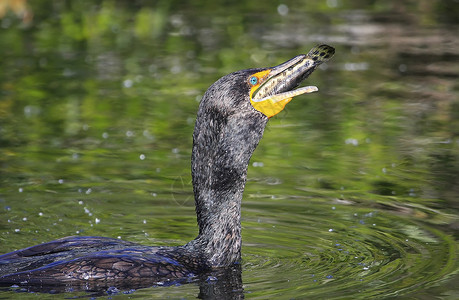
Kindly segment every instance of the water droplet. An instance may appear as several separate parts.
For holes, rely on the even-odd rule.
[[[277,8],[278,13],[282,16],[286,16],[288,14],[289,10],[288,6],[284,4],[280,4]]]
[[[264,167],[264,163],[262,162],[253,162],[252,165],[254,167]]]
[[[400,64],[398,68],[401,73],[402,71],[402,73],[407,71],[407,65],[405,64]]]
[[[345,144],[353,145],[354,146],[358,146],[359,143],[357,139],[353,138],[349,138],[345,140]]]
[[[133,81],[131,79],[127,79],[123,81],[123,86],[126,88],[131,88],[133,85]]]

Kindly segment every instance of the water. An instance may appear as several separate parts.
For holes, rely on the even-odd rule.
[[[409,3],[325,1],[315,4],[266,2],[261,7],[251,2],[221,6],[220,2],[185,4],[168,1],[155,4],[122,4],[112,1],[67,3],[34,1],[25,8],[26,14],[8,14],[1,19],[0,44],[1,69],[0,120],[0,253],[70,235],[91,235],[116,237],[149,245],[181,245],[197,235],[189,167],[193,125],[199,99],[210,84],[223,75],[238,69],[276,65],[322,42],[336,47],[336,57],[310,77],[305,85],[317,85],[320,92],[295,98],[281,114],[270,120],[264,136],[251,161],[242,212],[243,240],[242,278],[231,274],[226,283],[235,290],[233,297],[294,299],[366,299],[370,298],[455,299],[459,297],[458,279],[459,135],[457,4],[453,1],[432,1],[417,5]],[[128,291],[111,289],[107,294],[143,298],[195,298],[220,288],[223,278],[216,275],[188,284]],[[1,298],[37,297],[14,288],[1,293]],[[86,294],[74,291],[69,297]]]

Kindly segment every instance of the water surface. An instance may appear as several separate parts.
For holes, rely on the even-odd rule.
[[[320,92],[295,98],[282,113],[270,120],[262,141],[252,157],[242,209],[243,242],[242,289],[233,295],[257,299],[334,299],[402,298],[459,299],[458,277],[459,181],[459,45],[456,1],[396,2],[323,1],[316,4],[271,1],[258,5],[253,1],[230,5],[210,0],[185,5],[178,1],[148,3],[32,1],[21,11],[9,12],[0,19],[0,85],[0,253],[70,235],[91,235],[116,237],[148,245],[180,245],[196,237],[197,231],[189,167],[194,120],[200,98],[211,83],[229,72],[245,68],[273,66],[324,42],[336,47],[336,56],[307,80],[306,85],[317,85]],[[167,287],[152,287],[135,291],[107,291],[139,298],[194,298],[217,284],[206,278],[199,282]],[[13,287],[1,293],[0,298],[37,297]],[[69,297],[87,294],[73,291]]]

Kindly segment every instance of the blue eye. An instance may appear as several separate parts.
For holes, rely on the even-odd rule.
[[[250,84],[254,85],[257,84],[258,80],[258,78],[254,76],[250,78]]]

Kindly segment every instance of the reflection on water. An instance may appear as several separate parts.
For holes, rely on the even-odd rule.
[[[186,4],[168,0],[157,4],[122,4],[104,0],[97,4],[54,1],[8,2],[27,5],[5,14],[1,7],[1,47],[0,140],[0,253],[69,235],[93,235],[115,237],[151,245],[182,244],[197,236],[190,180],[189,163],[192,130],[198,102],[205,89],[221,75],[238,69],[275,65],[308,49],[314,44],[326,42],[338,49],[332,61],[314,73],[307,83],[319,86],[319,93],[298,97],[282,114],[272,119],[253,158],[243,204],[243,233],[242,292],[239,271],[228,274],[209,274],[191,284],[136,290],[138,297],[205,297],[234,289],[234,297],[261,298],[336,298],[403,297],[449,299],[459,298],[457,283],[459,167],[459,134],[457,5],[452,1],[387,2],[331,1],[290,5],[268,2],[260,6],[251,2],[223,6],[217,1]],[[28,297],[13,290],[4,292],[5,297]],[[101,293],[114,294],[133,291],[112,289]]]
[[[380,210],[361,209],[341,203],[327,203],[307,200],[308,207],[302,203],[305,199],[282,199],[281,201],[291,208],[280,213],[277,209],[263,208],[263,215],[260,219],[246,222],[255,233],[249,240],[252,242],[250,249],[245,249],[244,267],[250,279],[245,284],[254,286],[260,295],[292,296],[296,295],[323,298],[355,297],[356,291],[364,297],[374,297],[379,295],[396,296],[442,280],[445,274],[456,270],[455,262],[454,243],[451,238],[437,230]],[[278,290],[279,285],[288,290]],[[253,204],[248,203],[250,212]]]

